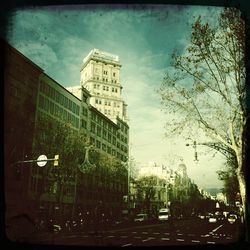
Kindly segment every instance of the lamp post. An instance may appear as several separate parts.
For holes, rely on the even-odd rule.
[[[91,144],[90,146],[86,146],[85,149],[86,150],[85,153],[85,157],[83,163],[78,165],[79,170],[83,173],[87,173],[94,169],[96,167],[95,164],[90,163],[89,158],[89,150],[93,147]]]
[[[195,141],[194,140],[192,145],[195,151],[194,154],[195,152],[194,156],[194,159],[195,163],[198,163],[199,160],[198,159],[197,146],[197,142]],[[190,146],[189,142],[188,144],[187,142],[186,146]]]

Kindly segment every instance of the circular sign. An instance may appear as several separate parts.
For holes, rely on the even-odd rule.
[[[46,155],[40,155],[37,160],[37,164],[40,168],[41,167],[45,166],[47,162],[47,158]]]

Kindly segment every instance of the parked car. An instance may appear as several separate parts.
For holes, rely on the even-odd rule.
[[[58,232],[62,230],[61,226],[56,224],[54,224],[53,227],[53,232]]]
[[[209,223],[216,223],[217,221],[217,216],[215,215],[210,215],[209,220],[208,218]]]
[[[198,217],[201,219],[205,219],[205,215],[203,214],[198,214]]]
[[[139,215],[138,213],[134,219],[134,222],[141,222],[149,220],[148,219],[148,215],[143,213],[140,213]]]

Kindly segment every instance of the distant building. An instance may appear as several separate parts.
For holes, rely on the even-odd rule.
[[[90,104],[109,118],[116,123],[117,119],[118,116],[122,121],[127,122],[128,118],[127,113],[127,105],[124,101],[121,96],[122,92],[122,88],[120,78],[120,71],[121,65],[118,56],[105,52],[101,51],[97,49],[92,49],[88,55],[84,58],[83,63],[81,70],[81,74],[80,81],[81,85],[89,91],[91,95],[90,100]]]

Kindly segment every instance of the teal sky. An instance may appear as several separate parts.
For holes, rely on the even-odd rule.
[[[222,166],[222,160],[201,154],[201,164],[204,156],[203,164],[209,164],[210,168],[193,165],[193,151],[187,148],[182,138],[169,139],[164,137],[164,124],[168,117],[160,109],[160,100],[155,91],[160,85],[165,72],[170,69],[170,56],[175,48],[181,53],[189,43],[192,23],[200,14],[203,20],[215,25],[217,16],[222,7],[197,6],[149,5],[142,6],[136,5],[107,5],[83,5],[85,6],[50,7],[23,9],[12,13],[8,27],[7,39],[10,44],[46,71],[46,73],[65,87],[78,85],[80,80],[80,70],[83,58],[94,48],[102,50],[119,56],[122,65],[121,72],[121,83],[123,87],[123,97],[128,105],[130,132],[131,155],[135,158],[139,166],[152,162],[168,165],[178,165],[178,159],[182,157],[188,168],[189,175],[200,187],[221,187],[222,183],[218,181],[215,171]]]

